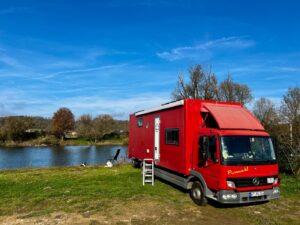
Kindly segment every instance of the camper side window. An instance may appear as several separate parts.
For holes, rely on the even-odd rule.
[[[179,129],[177,128],[174,128],[170,129],[165,129],[165,144],[167,144],[178,145],[179,143]]]
[[[137,126],[140,127],[144,126],[143,125],[143,118],[138,118],[137,122]]]

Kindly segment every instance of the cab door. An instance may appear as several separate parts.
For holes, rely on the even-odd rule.
[[[219,149],[219,139],[217,134],[210,131],[211,132],[206,132],[200,133],[198,141],[197,158],[196,170],[201,173],[205,180],[208,187],[211,189],[217,190],[219,185],[220,170]]]

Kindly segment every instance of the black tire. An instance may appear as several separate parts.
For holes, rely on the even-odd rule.
[[[132,159],[131,162],[133,167],[136,168],[141,168],[141,162],[140,161],[136,159]]]
[[[190,196],[194,203],[200,206],[202,206],[206,205],[207,201],[206,197],[204,195],[204,190],[202,185],[200,181],[194,181],[194,182],[190,191]]]

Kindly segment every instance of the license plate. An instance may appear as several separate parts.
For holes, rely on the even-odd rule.
[[[250,197],[254,197],[263,196],[264,195],[264,191],[259,191],[255,192],[251,192],[249,193]]]

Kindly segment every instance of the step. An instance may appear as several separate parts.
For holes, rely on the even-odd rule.
[[[154,185],[154,161],[151,159],[147,159],[143,161],[143,168],[142,172],[143,176],[143,185],[147,184],[145,183],[149,183],[153,185]]]

